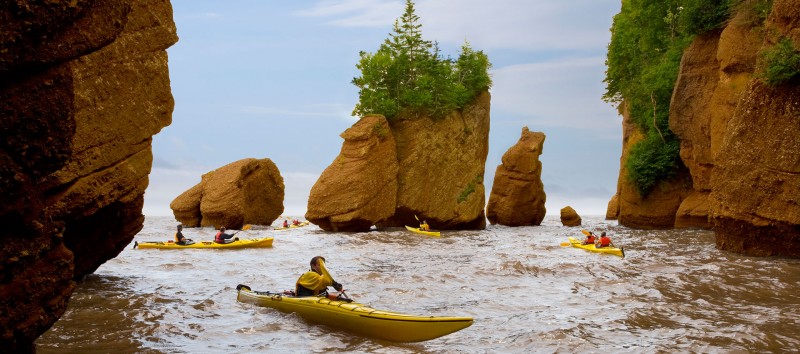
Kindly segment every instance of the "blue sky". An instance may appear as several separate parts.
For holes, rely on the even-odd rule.
[[[285,215],[302,216],[306,210],[308,193],[322,171],[336,158],[343,141],[338,135],[357,121],[350,114],[358,99],[358,89],[349,82],[359,74],[356,66],[359,51],[374,52],[391,31],[393,21],[404,13],[403,0],[241,1],[172,0],[174,15],[180,41],[168,49],[170,77],[175,104],[172,124],[153,137],[154,162],[144,206],[144,215],[172,215],[168,204],[183,191],[200,182],[201,174],[246,157],[269,158],[277,164],[286,184]],[[415,3],[425,40],[438,41],[444,55],[455,57],[466,39],[475,50],[483,50],[493,64],[490,145],[485,177],[487,203],[495,171],[504,152],[518,141],[523,125],[547,135],[541,159],[548,214],[558,215],[561,208],[570,204],[581,215],[602,215],[615,191],[621,151],[621,119],[612,105],[603,102],[605,61],[612,17],[620,10],[620,0],[419,0]]]

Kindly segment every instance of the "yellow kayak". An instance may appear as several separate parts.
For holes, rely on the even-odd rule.
[[[610,254],[622,257],[624,257],[624,248],[608,247],[597,248],[595,244],[590,244],[584,245],[578,240],[572,237],[568,237],[569,241],[572,247],[584,249],[588,251],[602,253]]]
[[[286,230],[290,229],[295,228],[306,226],[310,224],[310,222],[308,221],[304,221],[297,225],[292,224],[287,227],[280,227],[274,228],[275,231]]]
[[[425,231],[419,228],[415,228],[410,226],[405,226],[407,230],[408,230],[415,233],[422,234],[435,237],[440,237],[440,232],[436,231]]]
[[[210,241],[203,241],[188,245],[179,245],[172,241],[162,242],[137,242],[134,244],[134,248],[147,249],[230,249],[253,248],[259,248],[272,247],[273,238],[269,237],[270,238],[246,239],[241,239],[229,243],[221,244]]]
[[[415,342],[424,341],[440,337],[460,330],[470,326],[473,322],[472,317],[448,317],[418,316],[377,310],[355,302],[348,302],[349,299],[333,300],[321,296],[295,297],[278,293],[252,291],[247,285],[238,285],[238,302],[254,304],[259,306],[273,308],[283,312],[295,313],[307,320],[360,335],[395,342]]]

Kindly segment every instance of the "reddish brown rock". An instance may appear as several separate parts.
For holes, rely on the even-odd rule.
[[[673,228],[675,223],[676,213],[683,199],[691,193],[691,181],[688,173],[685,169],[679,172],[677,176],[667,181],[663,181],[656,185],[646,198],[642,197],[636,187],[627,177],[627,169],[624,163],[627,159],[628,153],[634,144],[643,139],[643,134],[631,120],[624,102],[620,110],[623,116],[623,151],[620,161],[620,173],[618,178],[617,193],[614,198],[618,198],[619,206],[618,221],[620,225],[635,228],[649,229],[662,228]]]
[[[426,220],[435,229],[484,229],[486,222],[484,210],[486,204],[483,179],[487,154],[490,119],[490,95],[488,91],[482,93],[469,105],[462,110],[453,112],[444,119],[434,119],[426,117],[413,117],[399,118],[390,122],[391,130],[397,145],[397,160],[399,165],[397,203],[394,216],[378,226],[398,226],[419,224],[415,217]]]
[[[201,182],[178,196],[170,205],[177,220],[187,227],[210,226],[217,228],[239,229],[246,224],[269,225],[283,213],[284,183],[276,165],[269,159],[246,158],[226,165],[203,175]]]
[[[571,227],[576,226],[581,226],[582,222],[582,219],[572,207],[566,206],[560,210],[560,219],[563,226],[567,226]]]
[[[344,140],[340,153],[331,165],[327,167],[313,187],[310,193],[307,212],[305,218],[326,231],[366,231],[373,225],[393,215],[395,210],[397,195],[397,180],[398,166],[395,140],[384,116],[365,116],[340,135]]]
[[[0,271],[4,280],[0,286],[0,349],[12,352],[32,351],[34,340],[62,315],[75,285],[74,280],[92,272],[127,246],[143,224],[142,205],[152,161],[151,137],[171,122],[173,103],[170,91],[166,49],[178,40],[169,2],[156,0],[122,1],[39,2],[22,0],[0,8],[0,120],[4,138],[0,146],[0,215],[3,227],[0,231]]]
[[[502,157],[502,164],[497,167],[486,213],[489,223],[512,226],[540,225],[546,213],[545,203],[546,197],[541,179],[542,165],[539,159],[543,149],[545,134],[540,132],[530,132],[528,127],[523,127],[520,139]]]
[[[618,219],[619,211],[619,198],[618,194],[615,194],[609,202],[607,208],[606,216],[606,220],[614,220]]]

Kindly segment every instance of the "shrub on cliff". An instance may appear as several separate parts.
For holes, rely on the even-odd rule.
[[[410,113],[416,115],[425,114],[439,119],[455,109],[462,108],[478,94],[492,85],[488,71],[491,66],[487,56],[481,51],[474,51],[468,43],[463,44],[458,60],[442,57],[438,45],[422,38],[419,18],[414,12],[414,5],[411,0],[407,0],[404,14],[394,24],[393,31],[375,53],[360,52],[360,60],[356,66],[361,72],[361,76],[353,79],[352,83],[359,88],[359,100],[352,113],[362,117],[368,114],[383,114],[389,121],[402,112]]]
[[[672,177],[681,165],[677,137],[668,129],[669,106],[683,52],[695,35],[719,28],[725,24],[734,6],[740,6],[741,0],[680,0],[658,1],[623,0],[620,13],[615,16],[611,30],[612,34],[606,61],[607,68],[605,82],[607,86],[603,99],[607,102],[619,104],[624,100],[628,105],[631,120],[644,132],[647,138],[633,146],[625,164],[628,172],[627,177],[636,185],[642,196],[646,196],[658,182]],[[755,0],[761,2],[768,0]]]
[[[760,75],[765,82],[770,85],[777,85],[788,82],[795,79],[800,78],[800,52],[794,46],[792,42],[789,38],[782,38],[772,48],[768,49],[763,52],[763,64]]]

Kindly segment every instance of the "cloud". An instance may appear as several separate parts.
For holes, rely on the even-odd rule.
[[[485,49],[498,48],[512,48],[538,51],[560,49],[604,49],[609,40],[610,21],[614,13],[604,1],[590,0],[574,0],[569,2],[557,0],[497,0],[493,1],[477,0],[419,0],[414,3],[425,38],[434,39],[442,43],[461,43],[467,38],[475,48]],[[325,24],[342,27],[390,27],[404,12],[404,1],[366,0],[326,0],[318,3],[310,9],[297,12],[299,16],[332,18]]]
[[[297,15],[305,17],[336,17],[331,20],[325,24],[341,27],[386,27],[391,25],[403,12],[403,4],[399,1],[373,0],[345,0],[341,1],[325,0],[318,3],[310,9],[297,12]]]
[[[562,59],[547,62],[513,65],[493,70],[492,105],[493,110],[498,110],[513,116],[517,116],[531,126],[556,126],[617,131],[620,127],[614,107],[600,100],[604,89],[602,81],[605,67],[603,57],[587,57],[583,58]]]

